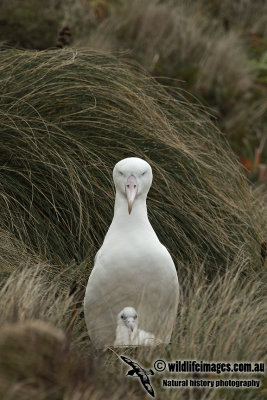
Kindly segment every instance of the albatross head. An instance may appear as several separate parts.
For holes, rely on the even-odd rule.
[[[117,192],[126,197],[128,204],[128,211],[130,215],[134,202],[136,198],[142,196],[146,197],[151,185],[153,176],[151,166],[144,160],[139,158],[133,157],[129,157],[131,158],[126,158],[118,162],[115,166],[113,172],[113,177],[115,186]]]
[[[137,330],[138,322],[137,313],[135,309],[132,307],[126,307],[118,313],[117,325],[119,326],[123,326],[128,327],[126,328],[132,332],[133,332],[136,327]]]

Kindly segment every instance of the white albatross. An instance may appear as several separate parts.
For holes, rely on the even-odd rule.
[[[152,181],[152,171],[150,165],[145,161],[139,158],[131,157],[120,161],[114,166],[113,175],[116,192],[114,216],[103,243],[96,256],[94,266],[88,281],[84,301],[84,310],[86,323],[91,342],[98,348],[113,346],[116,337],[117,319],[118,314],[127,304],[131,304],[138,312],[139,325],[147,332],[153,332],[154,336],[162,342],[169,344],[176,317],[178,303],[179,287],[177,273],[172,259],[165,246],[161,244],[149,221],[147,214],[146,200]]]
[[[159,344],[162,342],[156,339],[155,338],[154,334],[145,331],[138,328],[138,316],[136,310],[132,307],[126,307],[118,314],[117,321],[116,336],[114,346],[148,345]]]

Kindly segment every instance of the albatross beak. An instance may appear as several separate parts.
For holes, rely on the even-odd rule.
[[[137,192],[137,183],[136,179],[134,175],[130,175],[127,181],[126,188],[126,193],[128,204],[128,210],[129,214],[131,213],[133,205]]]

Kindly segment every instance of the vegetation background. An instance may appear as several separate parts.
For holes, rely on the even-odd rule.
[[[181,286],[181,296],[173,341],[167,348],[122,350],[148,368],[157,359],[189,359],[223,361],[266,361],[266,339],[267,165],[267,3],[263,0],[206,1],[202,0],[109,0],[2,0],[0,4],[0,221],[0,399],[137,399],[146,397],[143,390],[134,379],[125,378],[125,367],[118,358],[118,348],[97,352],[90,343],[84,321],[82,303],[85,287],[93,265],[94,256],[112,219],[114,194],[111,176],[114,164],[123,157],[135,155],[147,159],[153,167],[154,181],[148,200],[149,217],[160,239],[169,249],[175,261]],[[266,394],[266,375],[249,376],[262,381],[260,389],[163,390],[160,383],[162,376],[156,375],[152,382],[159,399],[263,399]],[[238,374],[233,378],[248,379],[247,375]],[[218,378],[228,379],[234,375],[222,375]]]

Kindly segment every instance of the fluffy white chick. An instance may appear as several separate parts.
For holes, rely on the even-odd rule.
[[[132,307],[126,307],[119,312],[117,319],[116,338],[113,346],[150,345],[157,344],[155,338],[154,334],[145,331],[138,328],[138,316],[136,310]]]

